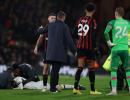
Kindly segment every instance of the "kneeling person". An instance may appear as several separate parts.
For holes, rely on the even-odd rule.
[[[23,85],[24,85],[29,82],[32,81],[36,82],[40,80],[38,76],[38,75],[35,70],[30,64],[24,63],[22,64],[14,64],[12,65],[12,69],[14,73],[15,78],[16,77],[19,76],[24,78],[27,79],[22,81]]]

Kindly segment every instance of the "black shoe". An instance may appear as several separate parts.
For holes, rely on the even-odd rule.
[[[78,90],[86,90],[86,87],[85,87],[81,85],[80,84],[78,88],[80,89]]]

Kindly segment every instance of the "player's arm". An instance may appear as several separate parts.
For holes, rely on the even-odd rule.
[[[104,35],[107,42],[108,46],[111,46],[109,47],[116,45],[112,43],[109,36],[109,33],[112,29],[112,22],[109,22],[106,27],[105,32],[104,30]]]
[[[42,27],[44,26],[40,26],[37,31],[39,33],[37,34],[41,34],[40,35],[37,41],[34,49],[34,53],[37,54],[38,54],[38,49],[41,44],[43,40],[44,34],[48,32],[48,26]]]
[[[128,20],[128,43],[130,49],[130,22]]]
[[[111,31],[112,27],[111,23],[108,23],[104,32],[104,34],[106,41],[109,41],[110,40],[109,33]]]
[[[38,54],[38,49],[41,44],[43,40],[43,34],[40,34],[40,35],[37,41],[34,49],[34,53],[37,54]]]

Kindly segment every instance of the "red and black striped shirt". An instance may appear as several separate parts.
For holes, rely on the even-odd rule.
[[[96,36],[95,37],[96,33],[95,34],[97,26],[96,20],[88,16],[83,16],[85,17],[81,17],[78,22],[77,24],[78,30],[78,35],[77,48],[80,49],[87,49],[88,50],[89,49],[90,50],[94,48],[95,48],[96,42],[95,40]]]
[[[43,39],[44,47],[45,52],[47,49],[48,36],[48,33],[44,33]]]
[[[42,33],[41,33],[43,36],[43,46],[42,47],[44,50],[45,52],[47,50],[47,46],[48,38],[48,25],[47,25],[43,28],[42,29]]]

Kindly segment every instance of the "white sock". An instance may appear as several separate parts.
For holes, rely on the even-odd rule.
[[[130,91],[130,86],[129,88],[129,93]]]
[[[117,93],[117,91],[116,87],[112,87],[112,91],[113,93]]]

